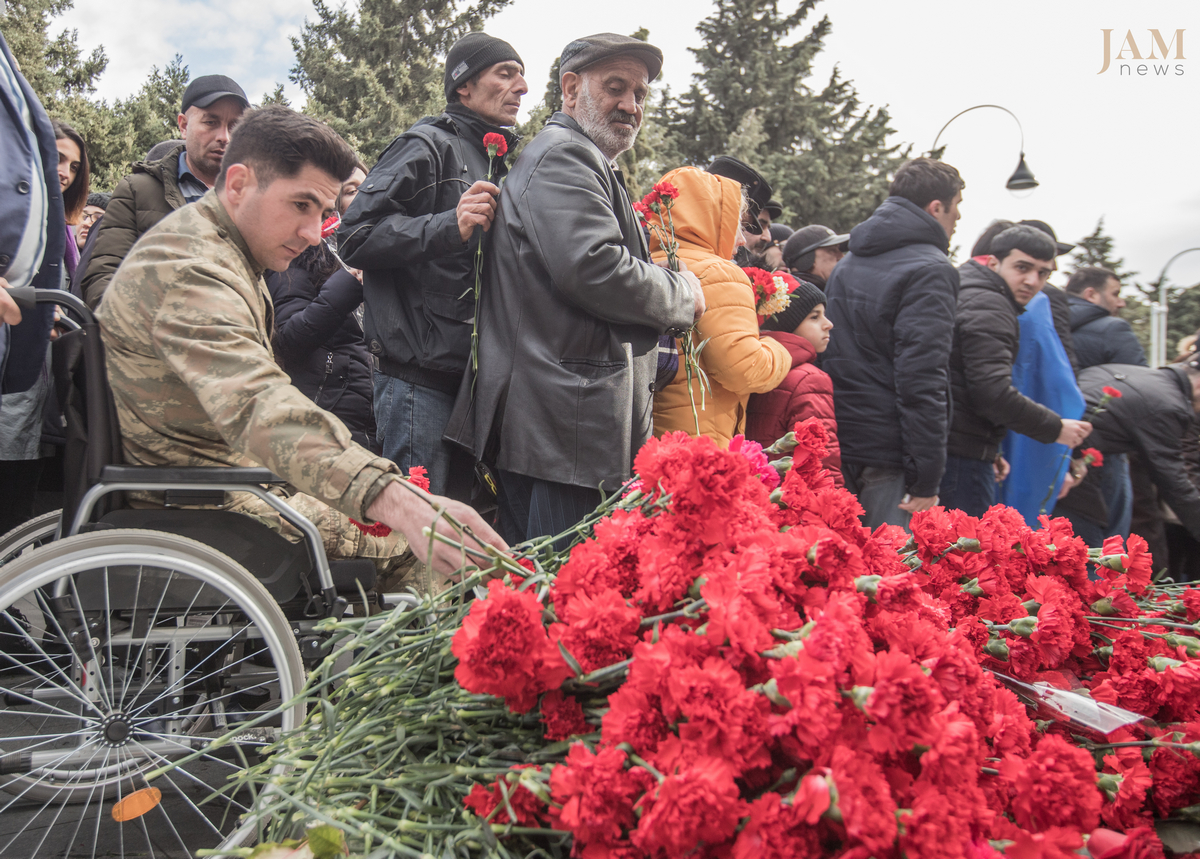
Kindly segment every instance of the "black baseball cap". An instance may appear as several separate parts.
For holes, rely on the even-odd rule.
[[[206,75],[192,80],[188,85],[183,95],[181,113],[186,113],[187,109],[193,106],[204,108],[209,106],[219,99],[232,96],[240,100],[245,108],[249,108],[250,104],[243,90],[232,78],[222,75]]]
[[[1056,256],[1067,254],[1074,249],[1076,245],[1059,241],[1053,229],[1044,221],[1032,219],[1018,221],[1018,225],[1029,226],[1048,234],[1055,243],[1056,247]]]

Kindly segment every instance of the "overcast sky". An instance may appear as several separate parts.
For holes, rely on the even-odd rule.
[[[1003,105],[1021,119],[1027,163],[1042,185],[1021,199],[1003,188],[1017,162],[1021,141],[1016,122],[999,110],[977,110],[957,119],[944,134],[945,160],[959,168],[967,183],[956,243],[967,248],[992,218],[1038,218],[1051,223],[1065,242],[1089,234],[1101,215],[1127,265],[1151,281],[1174,252],[1200,245],[1200,108],[1200,4],[1192,0],[1006,0],[1000,4],[954,0],[825,0],[816,11],[830,17],[833,26],[812,83],[819,88],[835,64],[854,82],[864,103],[888,106],[897,141],[927,151],[940,127],[958,111],[983,102]],[[179,52],[194,75],[222,72],[236,78],[254,101],[283,82],[294,102],[302,103],[297,88],[286,80],[294,58],[288,39],[313,12],[310,0],[75,0],[75,9],[64,18],[86,50],[103,43],[111,62],[99,85],[102,97],[124,97],[136,91],[152,65],[164,66]],[[571,38],[602,31],[628,33],[644,26],[665,55],[664,82],[676,91],[686,87],[696,67],[688,48],[699,43],[694,25],[712,11],[707,3],[694,0],[609,0],[593,4],[517,0],[488,23],[487,31],[511,42],[524,58],[534,100],[540,97],[551,61]],[[1103,29],[1110,29],[1114,57],[1129,30],[1145,61],[1114,59],[1103,74]],[[1167,40],[1184,29],[1183,57],[1150,61],[1153,28]],[[1200,282],[1199,252],[1182,257],[1170,270],[1171,281]]]

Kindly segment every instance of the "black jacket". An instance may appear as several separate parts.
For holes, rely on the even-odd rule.
[[[355,441],[369,448],[375,448],[375,421],[373,411],[372,362],[354,312],[362,300],[362,287],[356,277],[339,267],[327,274],[328,269],[311,271],[301,262],[305,257],[321,250],[320,246],[307,251],[284,272],[269,272],[266,277],[275,312],[274,350],[276,358],[295,386],[322,408],[338,416],[351,431]]]
[[[971,260],[959,267],[960,282],[950,367],[954,411],[946,451],[955,456],[987,461],[993,460],[1008,429],[1044,443],[1054,442],[1062,430],[1061,419],[1056,413],[1019,392],[1012,384],[1012,370],[1020,342],[1019,317],[1024,311],[1001,276],[984,265]]]
[[[478,238],[462,243],[455,211],[459,198],[473,183],[488,176],[489,159],[482,140],[485,133],[503,133],[512,148],[517,139],[511,132],[488,124],[475,113],[455,103],[438,117],[423,119],[393,141],[370,172],[345,215],[338,235],[341,255],[348,265],[363,270],[365,304],[364,327],[369,350],[380,359],[380,370],[408,381],[454,393],[469,358],[474,301],[474,262]],[[503,158],[494,159],[492,182],[497,183],[508,172]]]
[[[939,222],[905,198],[889,197],[870,217],[851,231],[850,252],[834,269],[825,290],[828,298],[827,314],[835,327],[821,367],[832,377],[843,462],[904,470],[908,492],[924,498],[937,493],[945,464],[945,448],[950,416],[949,362],[959,275],[947,258],[948,238]]]
[[[1128,322],[1111,314],[1104,308],[1076,295],[1068,295],[1071,314],[1071,329],[1077,355],[1081,368],[1113,363],[1147,366],[1147,359],[1141,345]]]
[[[656,376],[658,335],[692,325],[695,299],[685,278],[649,261],[645,237],[630,204],[624,184],[607,159],[570,116],[557,112],[521,155],[502,192],[490,239],[480,317],[479,371],[465,377],[446,436],[484,458],[494,434],[499,439],[495,464],[507,471],[564,484],[614,488],[629,477],[634,455],[651,434],[653,384]]]
[[[1080,447],[1096,447],[1105,455],[1136,452],[1162,497],[1193,536],[1200,540],[1200,492],[1188,477],[1189,469],[1184,456],[1184,439],[1195,432],[1196,415],[1192,402],[1192,386],[1185,368],[1179,364],[1155,369],[1134,365],[1106,364],[1084,369],[1079,375],[1079,384],[1089,407],[1083,419],[1092,421],[1094,430]],[[1069,508],[1098,521],[1107,521],[1097,476],[1092,469],[1083,483],[1071,491],[1057,506]],[[1108,401],[1099,416],[1092,413],[1099,402],[1105,385],[1121,390],[1122,396]]]

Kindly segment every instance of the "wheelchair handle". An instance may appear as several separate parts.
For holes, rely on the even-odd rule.
[[[68,308],[78,314],[85,324],[95,323],[94,315],[84,302],[68,291],[56,289],[38,289],[31,287],[8,288],[7,293],[22,310],[34,310],[37,304],[46,303],[57,304]]]

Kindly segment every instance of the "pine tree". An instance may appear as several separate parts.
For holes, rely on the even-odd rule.
[[[437,113],[444,107],[443,79],[444,57],[451,45],[464,34],[480,27],[486,18],[508,4],[511,0],[480,0],[460,11],[452,0],[362,0],[353,11],[344,6],[334,8],[322,0],[314,0],[317,20],[306,22],[299,37],[291,38],[297,61],[289,78],[308,96],[304,111],[327,122],[353,145],[368,164],[373,162],[397,135],[422,116]]]
[[[4,14],[0,14],[0,28],[24,76],[51,116],[60,110],[63,102],[75,96],[85,96],[94,92],[96,81],[106,68],[108,60],[102,47],[96,47],[86,59],[82,55],[75,30],[63,30],[52,41],[49,35],[50,21],[73,7],[75,0],[8,0]]]
[[[801,0],[792,12],[780,12],[780,0],[717,0],[715,12],[698,26],[703,45],[692,50],[701,66],[689,90],[667,109],[670,142],[686,163],[702,165],[720,153],[736,154],[764,174],[784,208],[784,220],[796,227],[819,222],[841,232],[867,217],[887,195],[888,177],[907,155],[887,140],[893,132],[886,108],[862,107],[853,84],[836,67],[827,84],[817,92],[806,82],[832,25],[826,15],[807,34],[792,43],[792,35],[804,23],[820,0]]]

